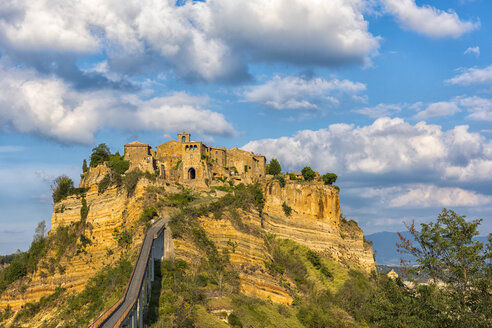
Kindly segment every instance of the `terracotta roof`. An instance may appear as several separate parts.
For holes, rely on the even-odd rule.
[[[150,145],[142,143],[138,141],[135,141],[127,144],[125,144],[125,147],[129,146],[130,147],[147,147]]]

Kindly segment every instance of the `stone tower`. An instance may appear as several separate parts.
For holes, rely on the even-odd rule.
[[[182,132],[183,133],[178,133],[178,141],[182,143],[186,143],[190,142],[190,133]]]

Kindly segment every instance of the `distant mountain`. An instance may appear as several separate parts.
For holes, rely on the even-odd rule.
[[[396,242],[397,243],[401,242],[396,232],[384,232],[380,232],[368,235],[365,235],[365,239],[373,242],[373,251],[374,249],[377,264],[390,265],[400,265],[400,259],[403,258],[406,260],[410,260],[411,258],[397,252]],[[404,237],[408,238],[412,237],[408,231],[400,232]]]
[[[365,239],[373,242],[373,249],[375,253],[376,261],[378,265],[389,265],[391,266],[400,265],[400,259],[406,259],[404,260],[409,261],[413,258],[407,255],[398,253],[397,250],[396,243],[400,243],[400,239],[396,232],[379,232],[374,234],[366,235]],[[411,235],[408,231],[403,232],[399,232],[406,238],[412,240]],[[475,239],[485,243],[487,241],[487,237],[483,236],[480,236],[475,238]]]

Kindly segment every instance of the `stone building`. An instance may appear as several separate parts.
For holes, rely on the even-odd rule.
[[[130,161],[130,170],[137,168],[143,171],[153,172],[157,171],[160,178],[167,180],[186,182],[202,182],[211,181],[217,178],[225,178],[248,183],[254,182],[265,176],[266,161],[264,156],[259,155],[236,148],[228,149],[224,148],[210,147],[199,141],[191,141],[189,133],[183,132],[178,134],[178,138],[157,146],[155,151],[148,145],[136,141],[125,145],[125,160]]]

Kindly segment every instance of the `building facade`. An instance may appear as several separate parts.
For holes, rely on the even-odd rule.
[[[186,182],[203,182],[226,178],[226,179],[250,183],[255,182],[265,176],[266,160],[264,156],[236,148],[228,149],[224,148],[210,147],[199,141],[192,141],[189,133],[183,132],[178,134],[178,139],[169,141],[157,146],[154,152],[149,145],[136,141],[125,145],[125,160],[130,161],[130,170],[138,168],[143,171],[158,172],[159,177],[166,180]]]

